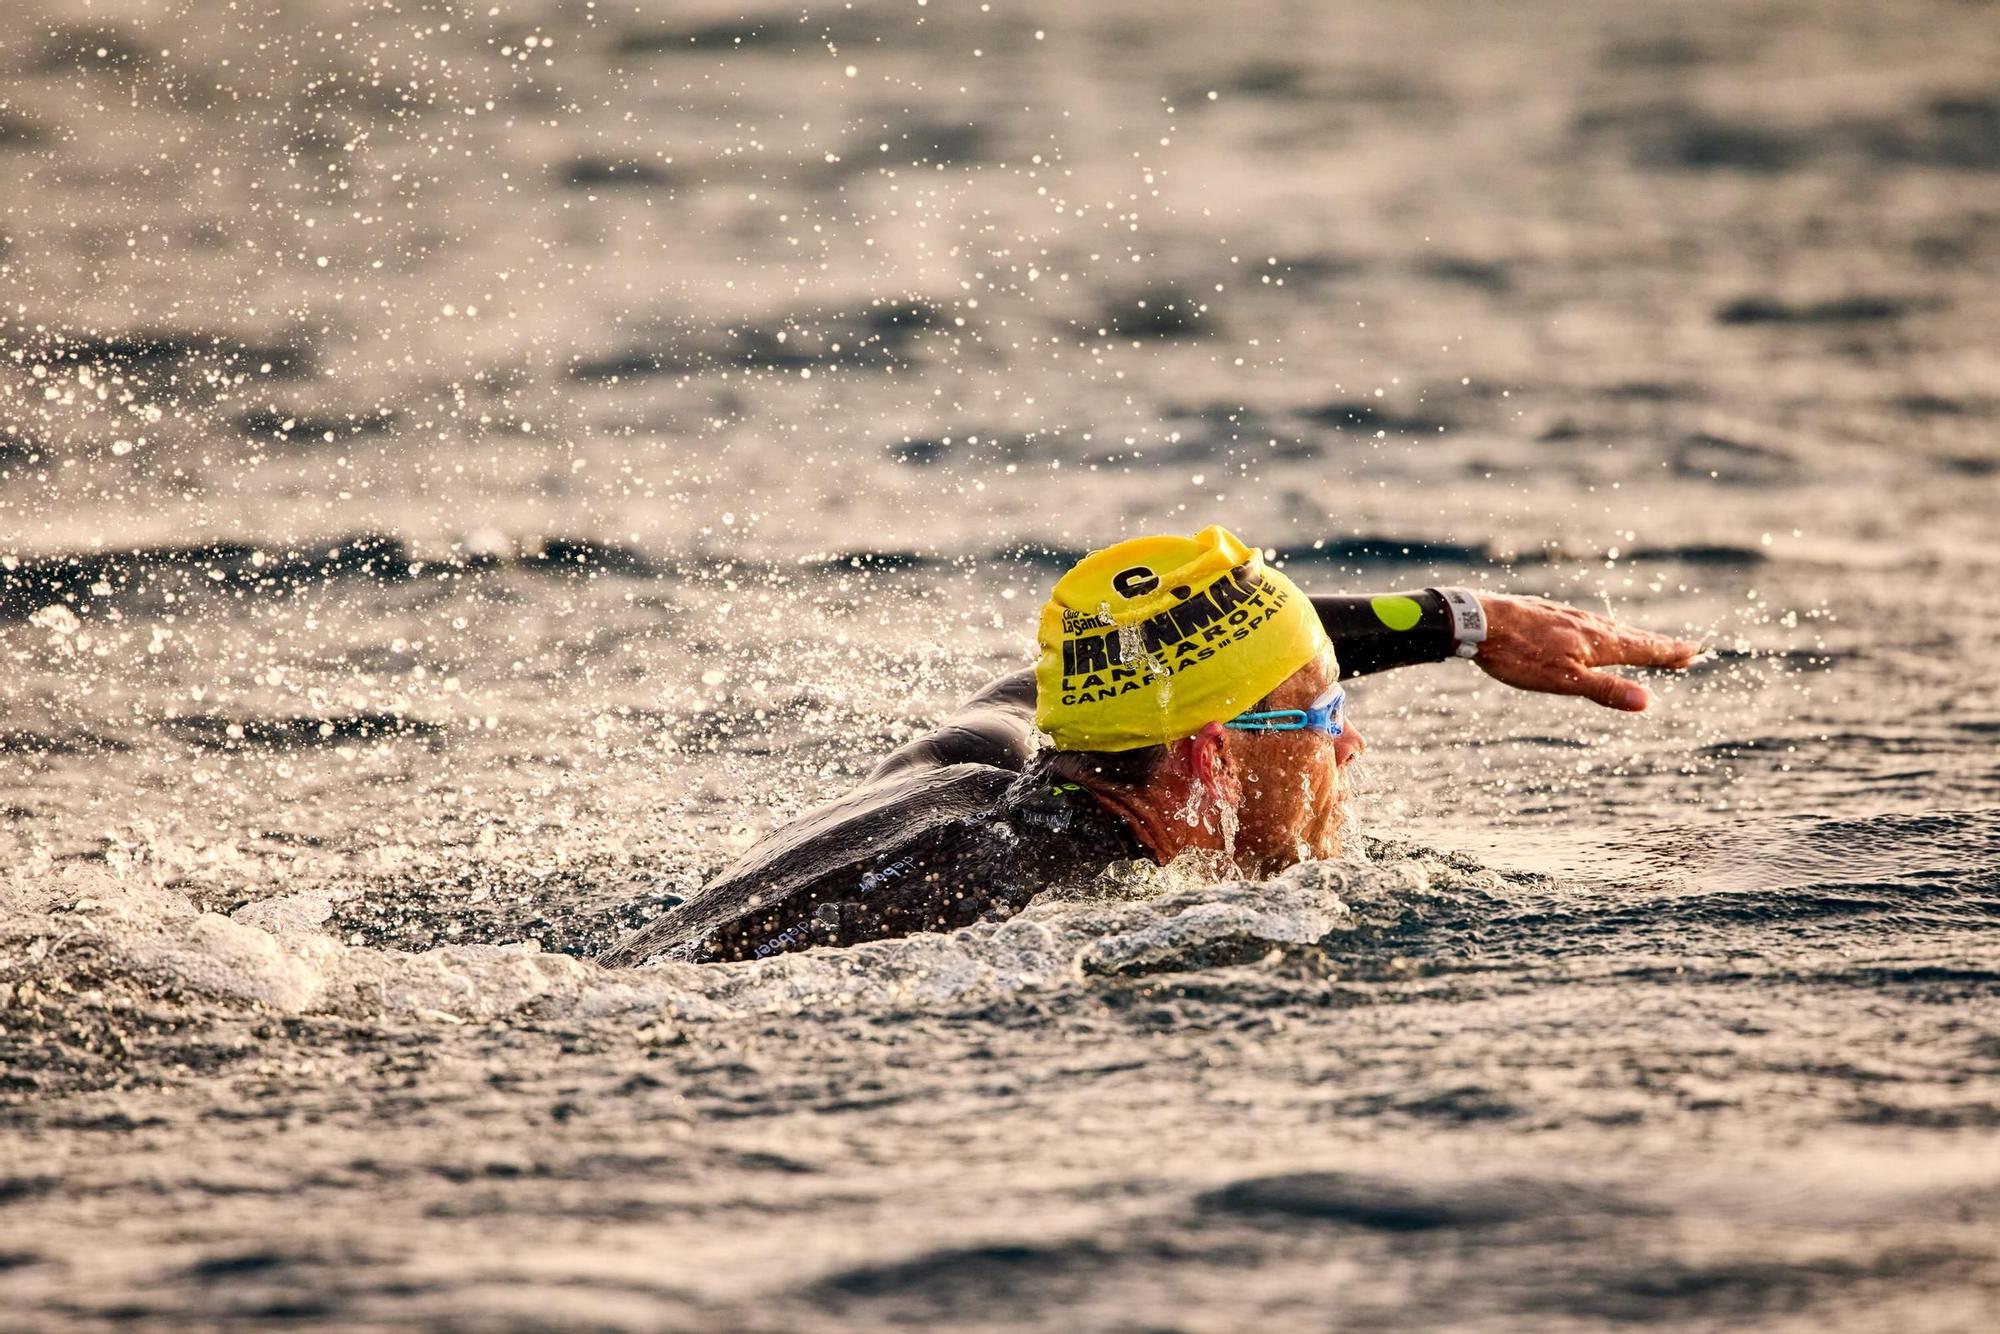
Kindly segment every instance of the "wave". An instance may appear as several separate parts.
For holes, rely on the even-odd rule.
[[[101,609],[141,610],[205,590],[240,596],[284,597],[337,581],[407,582],[423,575],[510,568],[558,575],[612,574],[649,579],[667,573],[666,566],[633,547],[582,537],[552,536],[517,544],[500,534],[476,533],[436,558],[422,559],[399,537],[370,533],[349,534],[319,541],[265,544],[230,542],[70,552],[0,559],[0,620],[26,618],[55,603],[84,614]]]
[[[131,750],[130,744],[117,738],[81,729],[46,732],[23,728],[0,729],[0,752],[21,755],[63,756],[102,753],[121,753]]]
[[[823,53],[829,40],[856,45],[879,40],[884,30],[878,17],[849,9],[814,15],[810,25],[784,13],[747,14],[738,18],[690,22],[686,25],[634,25],[619,35],[612,49],[617,55],[631,57],[703,56],[718,52],[735,52],[754,47],[765,48],[779,55],[815,55]]]
[[[2000,101],[1983,89],[1941,89],[1916,104],[1874,115],[1843,115],[1810,124],[1733,115],[1678,101],[1633,104],[1587,111],[1577,119],[1572,132],[1584,148],[1604,140],[1622,144],[1640,170],[1671,172],[1731,172],[1771,176],[1845,163],[1872,170],[1919,167],[1966,172],[2000,171]]]
[[[1859,294],[1852,294],[1813,302],[1792,303],[1765,296],[1745,297],[1729,302],[1716,312],[1716,322],[1727,325],[1752,324],[1840,324],[1896,320],[1906,314],[1938,308],[1939,303],[1930,299]]]
[[[374,534],[358,534],[320,544],[267,547],[231,542],[63,553],[27,558],[9,557],[0,570],[0,618],[28,616],[53,603],[66,604],[80,612],[175,594],[179,596],[209,584],[230,591],[288,594],[309,585],[350,578],[405,580],[412,574],[412,560],[402,540]]]
[[[747,321],[722,329],[663,331],[655,341],[573,360],[568,374],[581,381],[606,382],[695,374],[713,369],[786,370],[834,368],[891,369],[911,363],[925,332],[953,327],[942,306],[920,300],[878,300],[867,306],[845,311],[802,310],[758,322]]]
[[[1446,419],[1399,414],[1378,404],[1356,401],[1335,401],[1308,409],[1301,414],[1308,422],[1337,431],[1370,434],[1380,431],[1400,435],[1433,435],[1446,430],[1452,424]]]
[[[1595,950],[1607,939],[1681,958],[1710,951],[1767,971],[1797,970],[1825,981],[1825,950],[1797,952],[1801,942],[1842,943],[1840,976],[1864,986],[1882,970],[1960,968],[1961,933],[2000,919],[2000,875],[1992,869],[2000,846],[2000,808],[1838,818],[1802,816],[1746,820],[1722,827],[1664,826],[1602,840],[1563,866],[1559,892],[1524,894],[1491,903],[1478,927],[1495,959],[1509,955],[1542,961],[1561,953]],[[1991,977],[1991,966],[1980,960],[1980,974]]]
[[[247,749],[285,750],[340,745],[346,742],[436,736],[444,731],[443,725],[387,712],[367,712],[354,714],[268,717],[209,714],[183,714],[166,721],[165,726],[200,749],[221,751]]]
[[[265,343],[227,333],[183,329],[157,328],[114,332],[59,330],[43,335],[22,349],[22,364],[29,367],[79,365],[102,371],[142,372],[151,369],[171,370],[195,358],[213,358],[224,368],[278,378],[308,378],[317,372],[312,347],[303,343]]]

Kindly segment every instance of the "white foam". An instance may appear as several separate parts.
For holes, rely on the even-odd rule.
[[[348,896],[322,887],[245,904],[229,915],[233,921],[277,934],[301,932],[320,927],[330,918],[336,904]]]
[[[1423,884],[1417,864],[1305,863],[1266,883],[1196,884],[1164,872],[1152,897],[1044,899],[1011,920],[934,934],[728,965],[659,964],[636,969],[611,969],[532,945],[452,945],[414,953],[344,943],[324,931],[336,898],[319,890],[248,905],[229,916],[201,910],[186,895],[139,872],[93,868],[62,877],[75,896],[44,896],[41,904],[47,933],[89,934],[97,946],[140,976],[170,975],[179,986],[288,1013],[393,1013],[435,1022],[485,1022],[524,1010],[592,1016],[643,1014],[695,1021],[719,1016],[933,1007],[1072,985],[1106,971],[1165,967],[1215,944],[1304,945],[1359,925],[1368,909]]]

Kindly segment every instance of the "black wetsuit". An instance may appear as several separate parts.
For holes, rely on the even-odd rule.
[[[1033,673],[1021,670],[991,684],[942,727],[894,751],[853,791],[774,832],[684,904],[631,935],[600,957],[608,965],[631,965],[659,958],[701,962],[765,957],[819,945],[841,945],[1011,916],[1051,885],[1085,885],[1111,864],[1149,856],[1125,822],[1082,788],[1036,764]],[[1338,655],[1343,679],[1413,663],[1441,660],[1452,653],[1451,615],[1442,597],[1428,590],[1407,595],[1423,608],[1418,623],[1401,632],[1386,625],[1368,598],[1320,596],[1312,600]]]

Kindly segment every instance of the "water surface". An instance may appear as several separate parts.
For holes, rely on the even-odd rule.
[[[2000,1310],[2000,990],[1995,572],[2000,30],[1982,5],[1447,6],[878,4],[801,11],[564,2],[160,8],[37,0],[0,52],[0,929],[0,1296],[20,1326],[612,1328],[1088,1327],[1989,1329]],[[587,960],[1024,655],[1043,591],[1073,555],[1121,535],[1219,522],[1267,546],[1307,588],[1385,590],[1448,582],[1553,595],[1713,646],[1639,718],[1505,691],[1458,662],[1360,681],[1349,701],[1371,745],[1351,855],[1250,886],[1158,875],[1040,902],[1009,924],[739,965],[605,971]]]

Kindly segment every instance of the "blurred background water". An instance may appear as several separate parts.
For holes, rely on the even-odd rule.
[[[2000,18],[1988,3],[1563,5],[869,3],[779,11],[689,3],[29,1],[0,52],[0,1286],[12,1323],[657,1328],[1053,1323],[1128,1329],[1679,1326],[1988,1329],[1999,1308],[2000,1086],[1996,572],[2000,397]],[[1315,590],[1463,584],[1557,596],[1714,647],[1639,718],[1505,691],[1458,663],[1363,680],[1349,701],[1371,744],[1354,855],[1250,887],[1153,879],[1039,905],[1006,926],[714,969],[602,970],[586,960],[1027,652],[1035,607],[1067,559],[1118,536],[1225,522]]]

